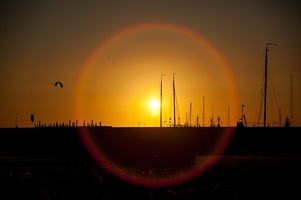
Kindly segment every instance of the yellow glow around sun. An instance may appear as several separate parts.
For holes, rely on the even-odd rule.
[[[159,112],[160,104],[160,103],[157,99],[153,99],[149,102],[149,106],[151,110],[151,115],[153,116],[157,116]]]

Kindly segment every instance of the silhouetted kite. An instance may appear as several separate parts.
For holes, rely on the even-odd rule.
[[[63,88],[63,84],[61,82],[57,82],[56,81],[55,86],[60,85],[61,88]]]

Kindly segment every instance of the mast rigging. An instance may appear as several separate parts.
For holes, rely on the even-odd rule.
[[[267,106],[266,108],[267,96],[267,74],[268,68],[267,70],[268,66],[268,50],[269,52],[268,46],[273,45],[278,45],[273,43],[268,43],[266,44],[265,55],[265,66],[264,81],[264,127],[266,127],[266,114]]]
[[[175,100],[175,82],[174,78],[175,72],[173,75],[173,110],[174,114],[173,112],[174,117],[173,115],[174,119],[174,127],[176,127],[176,116],[175,109],[176,105]]]
[[[162,76],[164,76],[164,74],[161,74],[160,90],[160,127],[162,127]]]

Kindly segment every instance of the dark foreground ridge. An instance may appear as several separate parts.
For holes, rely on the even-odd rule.
[[[262,128],[258,127],[242,128],[206,127],[132,128],[91,127],[87,128],[76,127],[50,128],[14,128],[0,129],[0,199],[79,199],[154,199],[253,199],[281,197],[286,198],[301,198],[299,192],[301,173],[301,128],[297,127],[284,128]],[[89,134],[103,148],[103,152],[111,156],[116,163],[128,167],[137,168],[138,173],[148,174],[145,166],[152,168],[185,167],[189,165],[195,165],[196,157],[216,154],[221,158],[204,173],[192,180],[181,184],[168,187],[157,188],[143,187],[124,182],[107,172],[105,168],[97,163],[90,154],[78,133]],[[224,146],[221,156],[212,146],[216,146],[215,139],[220,137],[221,134],[225,140],[230,139]],[[143,163],[144,169],[140,168]]]
[[[86,149],[79,134],[80,132],[84,136],[88,134],[102,146],[108,150],[123,151],[132,155],[143,156],[146,154],[160,154],[170,156],[176,152],[187,156],[204,155],[212,155],[213,145],[217,146],[224,142],[223,152],[222,155],[229,156],[270,156],[297,157],[301,157],[301,127],[292,127],[288,128],[282,127],[273,127],[265,128],[261,127],[239,128],[232,127],[228,128],[224,127],[166,127],[162,128],[154,127],[133,128],[127,127],[62,127],[52,128],[4,128],[0,129],[0,156],[22,156],[40,158],[48,158],[74,160],[82,160],[91,159]],[[215,143],[220,140],[219,144]]]

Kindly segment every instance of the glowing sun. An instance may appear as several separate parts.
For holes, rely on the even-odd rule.
[[[156,111],[158,110],[160,106],[160,102],[158,100],[154,99],[152,99],[149,104],[150,109],[155,112]]]

